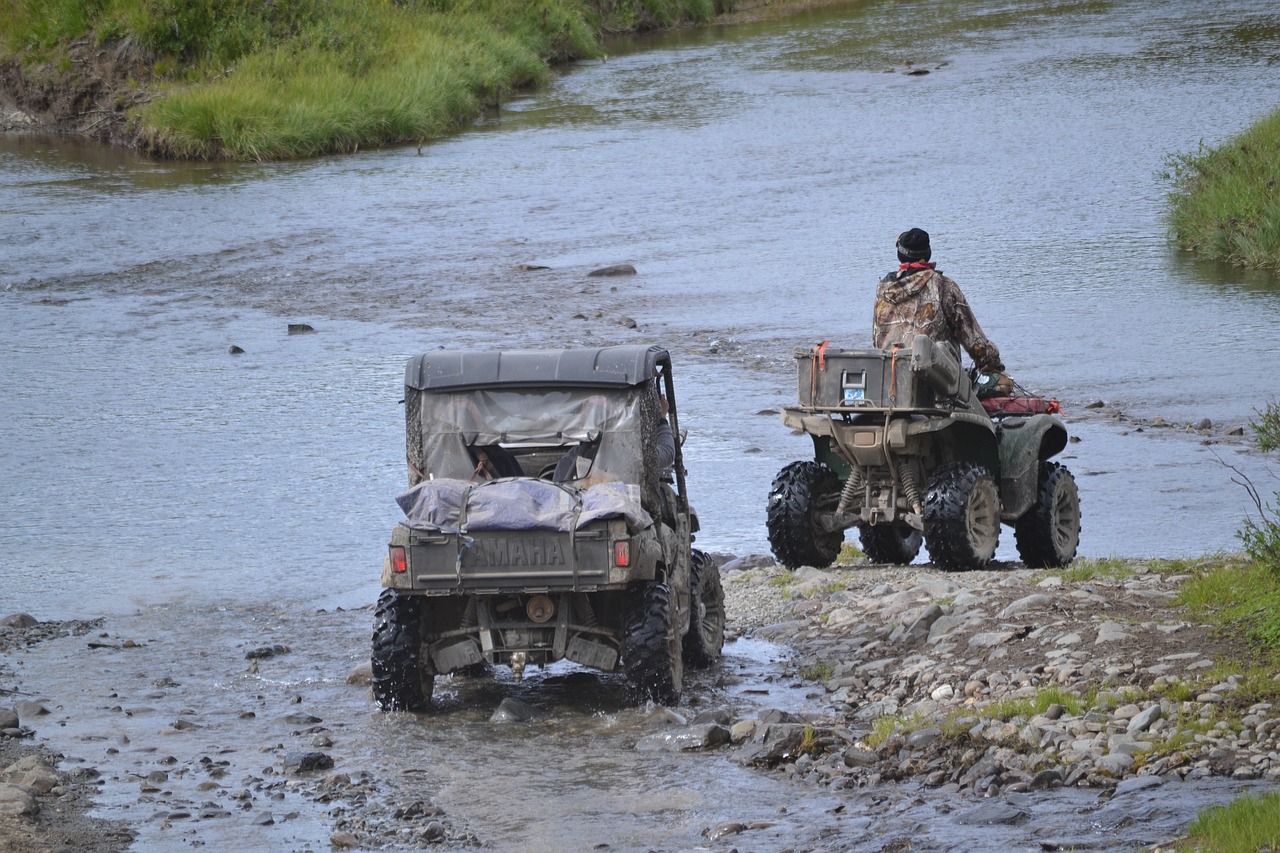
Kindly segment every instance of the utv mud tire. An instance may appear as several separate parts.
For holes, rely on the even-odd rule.
[[[924,505],[924,537],[931,560],[939,568],[950,571],[980,569],[992,559],[997,547],[1000,529],[1000,505],[998,488],[990,471],[981,465],[968,462],[957,462],[941,466],[932,474]]]
[[[885,524],[861,525],[859,531],[862,550],[872,563],[883,564],[906,565],[911,563],[919,553],[923,540],[921,532],[906,524]]]
[[[683,655],[685,664],[691,668],[703,669],[713,666],[720,658],[724,641],[726,618],[724,593],[719,568],[706,554],[698,550],[693,550],[691,556],[691,609],[689,630],[683,640]]]
[[[1079,496],[1074,478],[1067,468],[1057,463],[1040,462],[1038,495],[1035,504],[1018,519],[1015,528],[1015,539],[1019,555],[1027,566],[1033,568],[1051,568],[1067,565],[1075,556],[1078,545],[1081,526],[1081,514]]]
[[[826,503],[833,509],[838,496],[839,481],[835,473],[826,465],[812,461],[797,461],[785,466],[773,480],[767,503],[767,529],[770,546],[778,562],[791,569],[807,566],[825,568],[836,561],[843,539],[843,531],[829,532],[816,525],[816,511]]]
[[[419,598],[401,595],[394,589],[384,589],[377,602],[372,646],[372,687],[375,700],[382,711],[423,711],[430,706],[435,674],[433,664],[425,657],[422,639],[422,610]]]
[[[632,689],[641,700],[651,700],[664,705],[677,704],[682,688],[683,666],[681,637],[674,624],[675,606],[670,589],[666,584],[654,581],[640,584],[629,591],[625,620],[622,655],[625,675]]]

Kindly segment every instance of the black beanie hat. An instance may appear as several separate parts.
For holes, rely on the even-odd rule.
[[[928,261],[931,256],[930,242],[928,233],[918,228],[913,228],[898,235],[896,247],[898,257],[901,263]]]

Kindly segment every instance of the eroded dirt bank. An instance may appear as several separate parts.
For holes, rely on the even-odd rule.
[[[132,149],[139,149],[140,135],[137,123],[129,120],[128,110],[153,98],[156,89],[150,78],[154,58],[129,38],[112,40],[99,45],[87,36],[68,45],[65,62],[28,64],[13,58],[0,59],[0,133],[33,132],[77,136]],[[719,16],[715,24],[738,24],[836,5],[848,4],[859,0],[742,0],[733,12]]]

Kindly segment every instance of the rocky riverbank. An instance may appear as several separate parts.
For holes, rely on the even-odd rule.
[[[768,560],[730,562],[725,569],[727,605],[738,631],[787,644],[798,651],[789,671],[793,678],[812,680],[830,712],[822,719],[789,719],[784,716],[733,723],[731,740],[742,745],[741,760],[835,789],[909,780],[926,788],[988,796],[1064,786],[1090,787],[1106,794],[1216,775],[1241,780],[1280,781],[1280,709],[1268,702],[1250,702],[1242,675],[1222,665],[1240,654],[1239,640],[1191,620],[1176,602],[1177,589],[1188,576],[1210,563],[1115,562],[1100,576],[1010,568],[952,575],[919,568],[849,567],[788,573]]]
[[[735,762],[794,782],[795,798],[857,796],[896,783],[928,795],[968,801],[982,824],[1014,824],[1029,817],[1015,798],[1057,788],[1092,790],[1105,799],[1174,782],[1218,777],[1267,786],[1280,780],[1280,708],[1247,700],[1248,686],[1220,663],[1237,655],[1236,641],[1190,619],[1175,599],[1181,582],[1211,562],[1107,561],[1056,573],[1003,564],[990,571],[950,574],[926,566],[892,567],[857,564],[789,572],[765,557],[727,558],[723,569],[730,628],[735,637],[764,639],[794,652],[769,675],[774,683],[739,685],[730,667],[711,674],[712,694],[691,687],[690,703],[647,717],[633,744],[638,751],[721,752]],[[422,793],[404,802],[356,764],[339,732],[360,721],[321,721],[295,706],[290,715],[238,713],[245,726],[265,726],[263,752],[279,756],[275,769],[232,781],[217,759],[179,752],[170,770],[125,772],[140,787],[135,820],[215,827],[231,811],[246,809],[245,820],[289,820],[271,802],[312,803],[328,810],[331,842],[339,848],[469,847],[484,843]],[[86,812],[102,782],[92,763],[64,762],[38,743],[67,711],[48,716],[44,697],[26,692],[22,675],[28,652],[47,640],[71,637],[75,648],[128,657],[140,670],[177,652],[159,643],[124,640],[100,622],[41,623],[13,616],[0,631],[0,714],[5,716],[0,752],[0,851],[126,850],[137,826],[89,819]],[[212,716],[235,714],[235,708],[206,707],[180,685],[200,677],[175,665],[148,696],[158,708],[148,711],[117,698],[134,719],[198,702],[159,733],[170,751],[184,734],[211,732]],[[331,646],[333,635],[367,623],[368,613],[299,616],[289,632],[300,645]],[[724,700],[732,687],[776,695],[779,684],[808,694],[806,713]],[[250,672],[290,660],[288,647],[269,646],[225,655],[247,661]],[[369,706],[359,666],[354,673],[329,673],[335,682],[348,681],[352,706]],[[712,842],[741,834],[749,848],[754,825],[743,821],[708,828]],[[77,725],[112,730],[121,708],[103,708],[100,721],[73,719]],[[194,797],[178,787],[207,777]],[[135,737],[130,750],[149,748]],[[303,695],[279,701],[306,703]]]

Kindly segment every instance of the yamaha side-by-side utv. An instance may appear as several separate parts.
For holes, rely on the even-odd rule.
[[[1007,395],[978,399],[985,377],[962,368],[957,349],[919,335],[909,348],[836,350],[823,345],[797,351],[799,405],[783,410],[783,423],[812,437],[815,459],[793,462],[782,469],[772,483],[767,505],[768,537],[776,560],[788,567],[832,565],[840,551],[845,530],[857,527],[865,556],[875,563],[908,564],[915,559],[923,542],[933,563],[944,570],[982,569],[995,557],[1001,522],[1013,527],[1018,553],[1026,566],[1063,567],[1075,557],[1079,539],[1081,512],[1076,482],[1066,467],[1050,460],[1068,445],[1068,433],[1053,404],[1039,398]]]
[[[619,346],[594,349],[543,351],[434,351],[409,360],[405,381],[406,436],[410,489],[396,498],[407,516],[391,533],[372,639],[373,694],[383,710],[421,710],[429,705],[436,675],[507,665],[518,679],[526,668],[565,660],[603,671],[621,671],[639,697],[670,704],[680,699],[684,666],[707,667],[719,659],[724,638],[725,609],[718,565],[691,546],[698,524],[686,493],[670,355],[659,346]],[[674,444],[674,465],[662,457]]]

